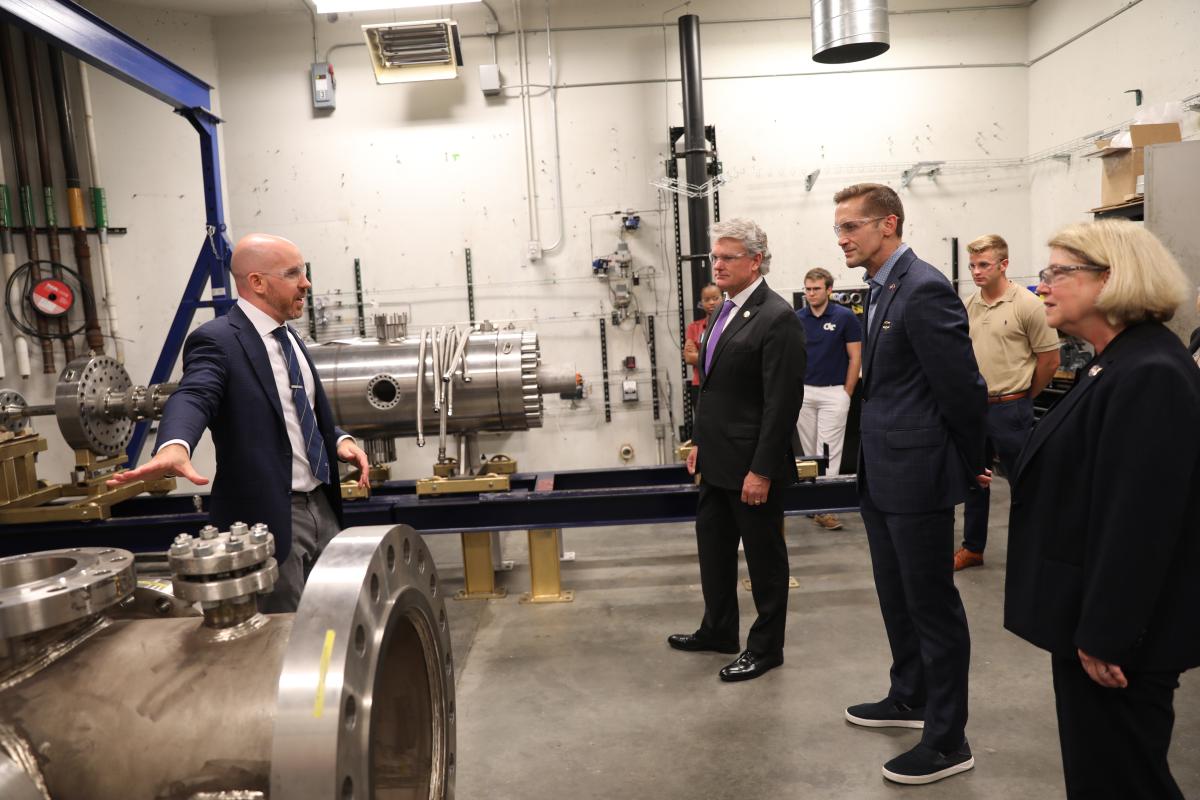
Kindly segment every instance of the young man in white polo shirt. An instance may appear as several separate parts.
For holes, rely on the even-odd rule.
[[[979,290],[965,301],[974,353],[988,390],[987,439],[987,464],[997,455],[1007,476],[1011,476],[1018,456],[1033,423],[1032,399],[1049,384],[1059,364],[1059,344],[1057,332],[1047,325],[1043,303],[1035,294],[1007,279],[1008,245],[1002,237],[993,234],[980,237],[967,245],[972,278]],[[989,517],[990,490],[976,489],[965,502],[964,541],[954,558],[955,571],[982,565]]]

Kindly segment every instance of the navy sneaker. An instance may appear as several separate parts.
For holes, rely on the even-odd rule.
[[[845,711],[845,717],[851,723],[866,727],[894,727],[923,729],[924,707],[912,707],[900,702],[886,698],[878,702],[861,704],[848,707]]]
[[[932,783],[973,768],[974,760],[968,743],[965,741],[960,747],[948,753],[942,753],[924,744],[919,744],[907,752],[887,762],[882,769],[883,776],[890,781],[911,785],[920,785]]]

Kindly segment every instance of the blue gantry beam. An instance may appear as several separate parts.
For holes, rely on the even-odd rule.
[[[233,304],[229,266],[232,248],[227,235],[221,189],[219,148],[216,126],[221,120],[211,112],[211,86],[70,0],[0,0],[0,20],[18,25],[89,64],[170,105],[193,126],[199,135],[206,213],[201,247],[149,383],[162,383],[170,378],[197,309],[211,308],[220,316]],[[127,452],[131,466],[138,461],[148,430],[147,421],[137,426]],[[211,292],[211,300],[203,299],[206,286]]]

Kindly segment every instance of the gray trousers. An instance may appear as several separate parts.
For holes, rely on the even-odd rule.
[[[319,487],[308,494],[294,493],[291,498],[292,514],[292,545],[287,559],[279,565],[279,577],[274,590],[260,605],[264,613],[289,613],[297,610],[305,582],[315,563],[333,537],[340,533],[340,527],[323,489]]]

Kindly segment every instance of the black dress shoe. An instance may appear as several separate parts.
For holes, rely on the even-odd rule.
[[[757,656],[747,649],[734,661],[720,670],[719,675],[722,680],[727,682],[749,680],[760,676],[783,663],[783,657],[782,652],[761,656]]]
[[[737,642],[724,643],[711,641],[707,639],[699,637],[694,634],[672,634],[667,639],[669,646],[678,650],[690,652],[698,652],[709,651],[730,654],[739,652],[739,646]]]

